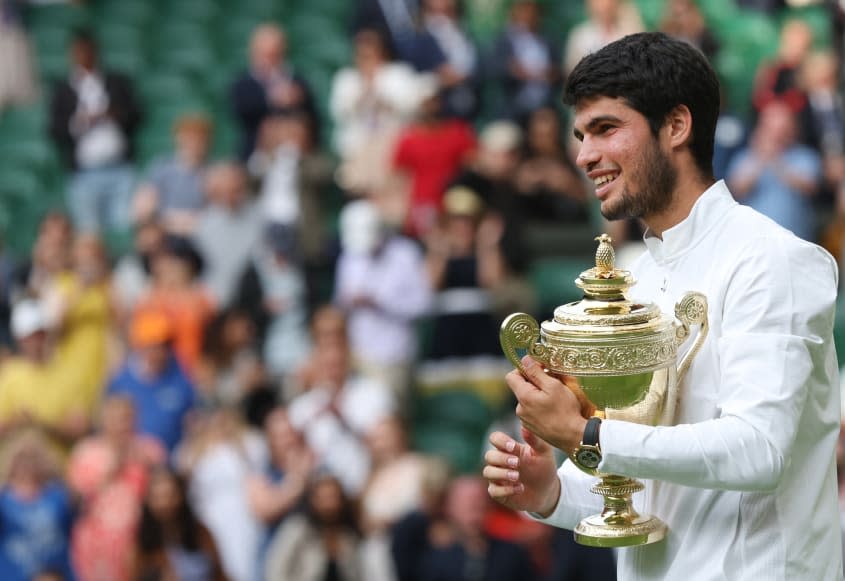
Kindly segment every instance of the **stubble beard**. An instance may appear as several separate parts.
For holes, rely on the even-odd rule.
[[[673,195],[678,179],[677,170],[672,164],[668,156],[661,151],[656,140],[652,140],[645,150],[639,164],[631,174],[639,184],[639,191],[632,192],[626,184],[617,203],[607,208],[601,207],[601,213],[607,220],[616,220],[628,218],[638,219],[662,212],[670,206],[673,200]]]

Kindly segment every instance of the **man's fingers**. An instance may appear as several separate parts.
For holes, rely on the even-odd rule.
[[[500,451],[519,456],[521,452],[521,445],[508,435],[502,432],[495,432],[490,435],[489,440],[494,447]]]
[[[525,355],[521,361],[527,380],[537,388],[545,392],[548,392],[560,386],[560,381],[546,373],[541,365],[528,355]]]
[[[511,496],[524,492],[524,486],[522,483],[514,484],[502,484],[491,482],[488,485],[488,493],[494,500],[505,503]]]
[[[519,464],[519,457],[515,455],[502,452],[498,450],[488,450],[485,454],[485,463],[494,466],[512,468],[517,468]]]
[[[516,483],[519,479],[519,474],[516,470],[486,465],[482,472],[482,476],[489,481],[502,482],[509,482]]]

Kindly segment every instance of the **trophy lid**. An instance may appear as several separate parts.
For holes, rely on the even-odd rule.
[[[557,337],[572,335],[617,335],[661,333],[672,321],[663,315],[657,305],[634,301],[628,298],[627,291],[636,283],[630,272],[615,267],[615,254],[610,236],[603,234],[595,238],[599,243],[595,257],[595,266],[581,273],[575,284],[585,292],[582,300],[562,305],[554,310],[554,319],[542,323],[543,335]]]

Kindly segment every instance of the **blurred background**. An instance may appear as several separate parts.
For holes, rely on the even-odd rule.
[[[0,579],[157,580],[556,580],[615,579],[613,552],[576,546],[569,534],[490,504],[479,474],[488,433],[497,428],[521,437],[497,339],[500,320],[517,309],[546,320],[558,304],[581,299],[573,280],[592,264],[597,234],[610,231],[622,267],[643,248],[638,222],[605,223],[586,179],[576,167],[570,113],[560,102],[561,87],[579,58],[629,33],[658,29],[699,47],[720,75],[723,92],[713,169],[738,198],[841,259],[845,245],[845,113],[842,90],[845,5],[839,0],[36,0],[0,0],[0,518]],[[836,340],[843,361],[845,317],[837,314]]]

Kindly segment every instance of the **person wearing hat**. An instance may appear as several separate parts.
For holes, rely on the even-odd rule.
[[[78,396],[78,387],[73,374],[68,374],[55,356],[50,341],[45,313],[41,304],[31,299],[25,299],[16,304],[12,311],[11,328],[17,347],[17,353],[4,363],[0,371],[0,435],[4,436],[21,427],[36,426],[44,430],[55,444],[63,449],[85,433],[89,424],[89,416]]]
[[[123,395],[134,403],[137,414],[137,429],[139,433],[155,437],[171,452],[182,438],[183,426],[187,414],[195,405],[197,400],[193,384],[176,360],[172,345],[175,335],[173,322],[165,312],[151,309],[138,311],[130,322],[129,341],[131,350],[126,360],[108,385],[107,396]]]

